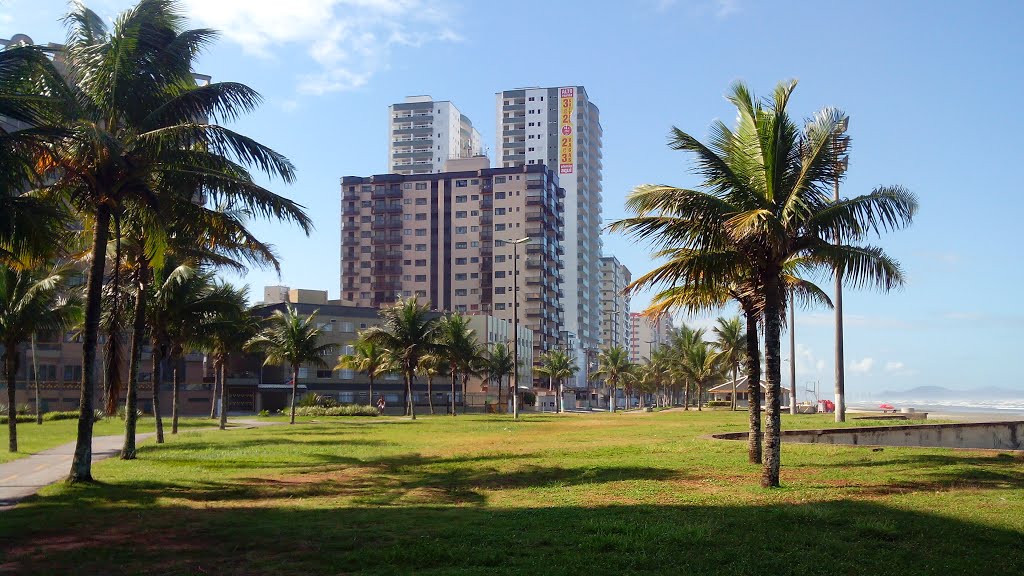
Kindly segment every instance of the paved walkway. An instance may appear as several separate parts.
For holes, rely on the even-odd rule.
[[[76,442],[69,443],[0,465],[0,511],[13,507],[16,503],[37,493],[41,488],[65,479],[69,472],[74,453]],[[94,436],[92,460],[94,463],[118,455],[123,447],[124,435]],[[237,420],[231,420],[228,430],[243,429],[282,424],[281,422],[265,422],[253,420]],[[143,433],[136,436],[137,444],[156,435],[155,433]],[[198,429],[203,430],[218,429],[214,427]],[[167,437],[171,437],[168,426]]]

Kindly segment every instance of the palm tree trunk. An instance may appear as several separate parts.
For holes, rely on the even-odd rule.
[[[781,303],[782,295],[777,280],[765,282],[765,347],[766,387],[765,458],[761,482],[762,487],[779,487],[781,428],[780,412],[781,372]]]
[[[166,351],[166,347],[162,344],[154,343],[152,356],[153,360],[152,382],[153,398],[153,407],[155,422],[156,435],[158,444],[164,442],[164,434],[162,417],[160,405],[160,388],[162,380],[162,373],[164,366],[164,362]]]
[[[290,408],[290,424],[295,424],[295,419],[296,402],[297,388],[298,366],[293,366],[292,392]],[[226,411],[226,406],[221,406],[222,419]]]
[[[735,412],[737,404],[736,402],[737,388],[736,388],[738,373],[738,363],[733,362],[733,367],[732,391],[731,400],[731,410]]]
[[[615,413],[617,406],[616,407],[617,401],[616,397],[617,395],[617,383],[609,385],[609,399],[610,409],[611,413]]]
[[[760,368],[760,350],[758,332],[758,315],[753,311],[745,310],[746,324],[746,360],[748,380],[748,419],[749,423],[748,440],[748,462],[758,464],[762,463],[762,444],[761,425],[760,388],[761,373]]]
[[[171,434],[177,434],[178,430],[179,410],[179,377],[177,359],[172,356],[171,361],[173,365],[172,370],[172,425]]]
[[[8,400],[7,413],[8,418],[9,440],[9,452],[18,452],[17,435],[17,416],[15,402],[15,382],[17,366],[17,356],[16,347],[10,342],[6,342],[5,347],[4,360],[6,371],[6,380]]]
[[[430,414],[434,415],[435,413],[432,400],[432,375],[428,370],[427,379],[428,405]]]
[[[36,362],[36,335],[34,332],[31,337],[31,345],[34,368],[33,372],[33,376],[35,396],[35,412],[37,425],[42,425],[41,400],[37,366],[35,366]],[[27,378],[26,380],[26,387],[27,385]]]
[[[129,353],[128,376],[125,410],[125,438],[120,458],[126,460],[135,459],[136,455],[137,409],[138,381],[138,373],[142,343],[145,336],[145,321],[144,312],[146,304],[146,291],[141,289],[137,291],[133,310],[132,335]],[[152,361],[154,370],[156,370],[156,353],[154,349]]]
[[[413,391],[412,385],[413,375],[412,371],[408,371],[405,376],[407,393],[408,400],[409,412],[412,420],[416,420]],[[454,393],[453,396],[453,415],[455,414],[454,409]]]
[[[214,381],[211,393],[210,419],[214,419],[216,416],[217,401],[219,397],[218,390],[218,386],[220,382],[217,360],[215,359],[213,363]]]
[[[467,407],[466,396],[466,392],[468,384],[468,373],[464,372],[462,375],[462,389],[461,387],[462,394],[462,398],[463,414],[465,414]]]
[[[68,482],[92,482],[91,469],[92,452],[93,410],[93,396],[95,385],[96,348],[101,314],[101,298],[110,221],[110,205],[103,201],[96,207],[93,244],[87,286],[83,338],[83,354],[79,417],[75,452],[68,478]]]
[[[558,401],[559,413],[564,412],[564,381],[560,379],[558,385]]]
[[[374,376],[371,372],[369,375],[368,373],[369,381],[369,406],[375,406],[373,399],[373,394]]]
[[[226,390],[226,381],[225,377],[226,365],[226,356],[218,360],[219,368],[219,379],[221,383],[220,388],[220,401],[219,430],[225,430],[227,422],[227,406],[228,400]],[[292,418],[292,423],[294,423],[294,386],[293,389]]]
[[[103,364],[104,375],[103,382],[103,395],[105,402],[105,412],[109,416],[115,415],[120,391],[120,368],[118,361],[120,355],[118,351],[120,343],[118,339],[120,330],[119,321],[122,303],[121,278],[122,259],[120,218],[120,212],[112,216],[115,236],[115,254],[111,282],[111,294],[112,298],[110,319],[107,328],[107,341],[104,345]]]
[[[456,407],[457,409],[456,396],[457,371],[454,365],[451,369],[451,415],[454,416],[456,415]],[[410,393],[410,406],[411,404],[411,391]]]

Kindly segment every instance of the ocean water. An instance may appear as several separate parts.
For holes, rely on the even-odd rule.
[[[913,408],[918,411],[941,413],[963,413],[967,414],[982,413],[1005,415],[1024,416],[1024,398],[994,399],[989,400],[980,399],[937,400],[925,398],[895,398],[885,401],[898,409],[907,408]],[[880,402],[855,402],[848,407],[867,410],[877,410]]]

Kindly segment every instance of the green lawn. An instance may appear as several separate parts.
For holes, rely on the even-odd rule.
[[[15,453],[7,452],[9,434],[6,422],[0,429],[0,464],[20,458],[76,440],[78,420],[59,420],[57,421],[47,421],[40,425],[33,423],[18,423],[18,435],[19,451]],[[117,418],[106,418],[94,424],[94,435],[124,435],[124,422]],[[206,418],[191,418],[179,418],[179,429],[190,429],[213,426],[217,427],[217,421]],[[138,433],[155,432],[155,421],[152,417],[139,419]],[[170,419],[164,418],[165,434],[170,434]]]
[[[941,449],[867,448],[808,445],[784,445],[783,489],[758,489],[759,468],[745,463],[745,443],[700,438],[711,432],[744,429],[745,413],[675,411],[650,414],[530,416],[518,423],[499,416],[422,417],[415,422],[394,418],[343,418],[248,430],[187,432],[165,445],[143,444],[136,462],[109,460],[95,466],[96,486],[53,486],[0,517],[0,573],[25,574],[410,574],[755,574],[1019,574],[1024,562],[1024,460],[1018,455]],[[830,416],[785,416],[784,427],[832,427]]]

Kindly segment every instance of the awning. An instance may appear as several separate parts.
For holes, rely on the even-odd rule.
[[[288,383],[282,384],[259,384],[257,389],[276,390],[291,390],[292,385]],[[300,384],[296,387],[299,389],[306,389],[307,385]]]

